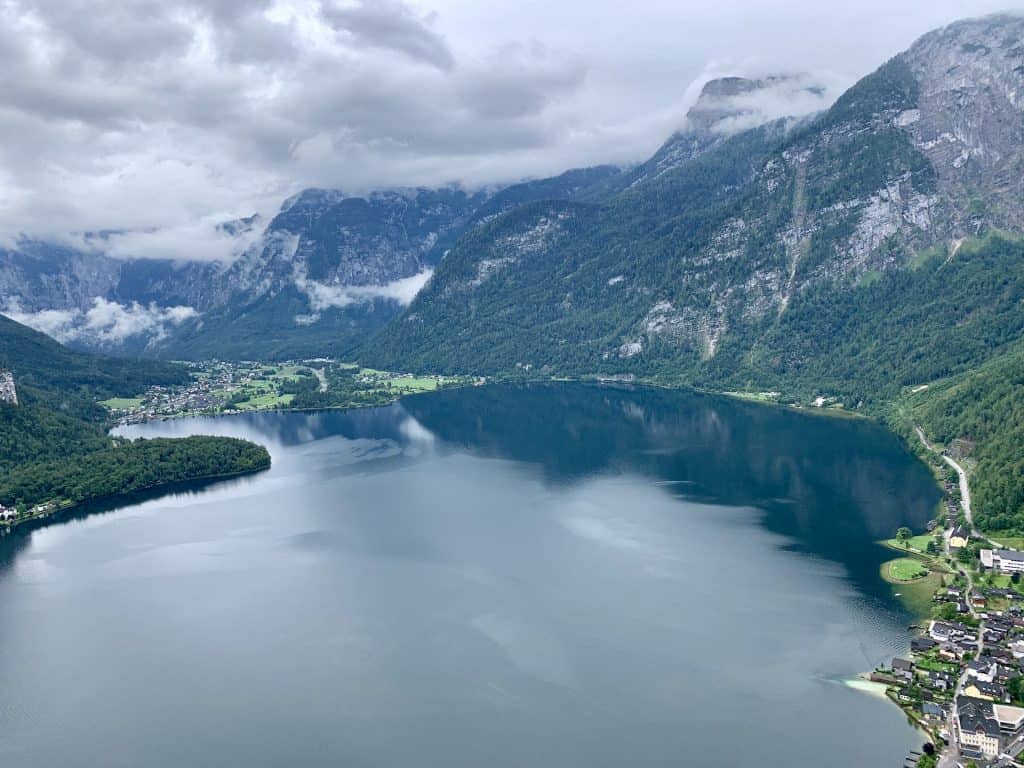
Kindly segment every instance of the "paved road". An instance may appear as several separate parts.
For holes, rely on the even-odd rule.
[[[974,527],[969,486],[966,472],[962,466],[946,454],[940,454],[943,460],[957,472],[960,486],[962,507],[969,528],[975,538],[982,538]],[[956,768],[963,764],[955,747],[952,743],[941,752],[937,768]],[[957,571],[967,579],[967,592],[970,614],[977,618],[977,613],[970,603],[969,596],[973,590],[973,579],[970,571],[957,566]],[[915,425],[914,429],[925,448],[934,453],[938,453],[928,440],[922,429]],[[978,630],[978,648],[977,655],[980,656],[984,646],[984,622],[980,622]],[[966,670],[958,679],[954,697],[954,703],[961,692],[967,679]],[[949,719],[947,726],[953,742],[955,708],[951,705]],[[952,557],[949,543],[951,531],[947,530],[944,536],[946,555]]]
[[[955,469],[958,475],[961,494],[962,507],[964,511],[965,517],[973,534],[978,538],[979,535],[974,526],[971,504],[971,499],[969,485],[966,472],[963,467],[947,455],[943,454],[942,458],[948,465]]]

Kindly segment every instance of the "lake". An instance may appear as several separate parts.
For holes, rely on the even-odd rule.
[[[272,413],[161,422],[122,429],[131,436],[239,435],[266,444],[274,457],[271,471],[71,519],[0,540],[0,766],[737,766],[897,766],[922,740],[894,705],[843,682],[909,648],[908,618],[878,574],[887,552],[874,543],[904,524],[921,530],[939,498],[930,474],[888,432],[863,420],[834,418],[680,392],[573,385],[483,387],[411,397],[389,407],[348,412]]]

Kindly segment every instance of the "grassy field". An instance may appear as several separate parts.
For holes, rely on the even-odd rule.
[[[928,574],[928,570],[920,561],[909,558],[897,558],[886,563],[882,567],[887,569],[888,580],[899,583],[917,581],[921,579]]]
[[[247,400],[239,403],[233,406],[239,410],[266,409],[284,407],[288,407],[294,398],[294,394],[287,394],[279,395],[272,391],[268,391],[261,394],[255,394]]]
[[[428,377],[412,377],[410,378],[403,377],[390,380],[390,389],[410,393],[432,391],[438,389],[438,382],[436,378]]]
[[[896,550],[904,550],[906,549],[918,552],[923,554],[927,554],[927,547],[933,538],[932,534],[921,534],[923,535],[914,536],[906,541],[906,546],[901,542],[894,538],[885,540],[884,544],[889,547]]]
[[[940,661],[936,659],[928,657],[924,657],[918,659],[915,663],[920,669],[956,674],[959,669],[959,665],[949,662]]]
[[[113,398],[100,402],[100,404],[110,409],[125,409],[140,407],[144,401],[140,398]]]

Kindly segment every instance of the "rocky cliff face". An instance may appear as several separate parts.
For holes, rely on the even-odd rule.
[[[937,173],[939,193],[949,205],[950,229],[957,234],[973,234],[985,226],[1019,230],[1024,219],[1024,17],[998,16],[957,23],[925,36],[900,58],[911,69],[920,88],[916,107],[896,116],[896,124],[930,160]]]

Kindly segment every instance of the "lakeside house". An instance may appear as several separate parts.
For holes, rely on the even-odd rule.
[[[1019,573],[1024,572],[1024,553],[1005,549],[983,549],[979,553],[982,567],[1004,573]]]
[[[17,517],[17,510],[13,507],[7,507],[0,503],[0,522],[13,522]]]
[[[937,646],[938,642],[931,637],[922,635],[913,638],[911,642],[911,651],[914,653],[926,653]]]
[[[893,671],[894,676],[908,680],[912,679],[913,675],[914,666],[912,662],[906,659],[900,658],[893,658],[891,666]]]
[[[973,630],[966,625],[958,622],[951,622],[936,620],[931,620],[928,631],[931,638],[937,642],[942,643],[953,642],[973,637]]]

